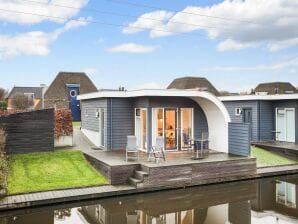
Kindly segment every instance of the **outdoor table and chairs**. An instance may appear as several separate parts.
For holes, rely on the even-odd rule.
[[[209,133],[207,132],[203,132],[201,138],[196,138],[191,140],[192,143],[191,144],[194,151],[194,156],[191,158],[195,160],[203,159],[204,157],[204,151],[206,148],[208,154],[209,152]]]

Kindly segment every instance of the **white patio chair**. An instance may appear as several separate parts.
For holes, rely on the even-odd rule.
[[[130,154],[135,154],[133,155],[137,154],[137,159],[139,162],[139,151],[137,145],[137,137],[135,136],[127,136],[126,153],[126,161],[128,161],[129,155]]]
[[[148,160],[149,161],[154,158],[155,162],[157,162],[158,163],[160,158],[163,158],[165,162],[166,158],[165,160],[164,148],[165,144],[164,137],[160,137],[160,136],[156,138],[156,142],[154,147],[153,145],[149,153]]]

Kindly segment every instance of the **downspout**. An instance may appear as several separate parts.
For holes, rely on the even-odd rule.
[[[113,117],[112,119],[113,113],[113,105],[112,98],[110,98],[110,149],[112,152],[112,147],[113,131]]]
[[[257,112],[258,117],[257,121],[258,125],[258,141],[261,141],[260,136],[261,136],[260,133],[260,129],[261,131],[260,126],[260,113],[261,115],[260,110],[261,108],[260,107],[261,103],[260,105],[260,101],[258,101],[258,105]]]

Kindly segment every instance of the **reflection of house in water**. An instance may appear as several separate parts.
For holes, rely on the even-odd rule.
[[[147,194],[137,196],[131,196],[101,200],[99,205],[93,205],[82,207],[81,212],[85,219],[91,223],[100,224],[116,224],[120,223],[127,224],[196,224],[205,223],[220,224],[230,222],[234,224],[249,224],[251,220],[250,209],[250,200],[255,198],[256,188],[256,184],[247,182],[248,183],[240,183],[189,189]]]
[[[289,216],[298,217],[298,208],[297,204],[298,200],[298,180],[296,179],[289,180],[280,178],[282,179],[275,181],[271,179],[260,181],[257,191],[257,200],[253,201],[252,206],[253,210],[257,212],[259,216],[264,216],[264,214],[260,214],[260,212],[266,213],[269,216],[274,216],[280,219],[287,218],[283,216]]]

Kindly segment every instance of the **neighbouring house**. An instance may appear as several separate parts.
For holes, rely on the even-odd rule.
[[[16,108],[15,101],[18,96],[25,96],[24,101],[25,99],[29,102],[26,103],[28,108],[21,108],[23,109],[41,109],[43,96],[44,92],[46,88],[44,85],[39,86],[41,87],[24,87],[16,86],[12,88],[12,89],[7,96],[7,109],[20,109],[20,108]]]
[[[220,94],[218,90],[214,87],[210,81],[203,77],[195,77],[185,76],[187,77],[178,78],[173,80],[168,87],[168,89],[195,89],[203,91],[207,91],[215,95],[215,96],[219,96]]]
[[[298,93],[298,91],[291,83],[287,82],[271,82],[269,83],[262,83],[257,86],[254,90],[254,94],[259,95],[266,95],[283,94],[289,94]]]
[[[80,103],[77,99],[77,95],[84,94],[98,91],[95,85],[85,73],[77,72],[59,72],[59,73],[54,80],[50,85],[44,95],[44,108],[52,108],[59,109],[68,108],[71,110],[73,119],[75,121],[81,121],[81,112]]]
[[[164,89],[162,90],[145,90],[123,91],[100,91],[95,93],[85,94],[78,96],[82,106],[82,122],[81,126],[84,134],[98,147],[108,151],[125,149],[126,145],[126,137],[130,135],[136,135],[139,148],[147,153],[155,143],[156,136],[163,136],[165,140],[165,151],[178,151],[189,149],[189,139],[197,138],[201,137],[202,132],[209,132],[209,146],[216,151],[225,152],[231,152],[231,145],[237,138],[237,133],[233,132],[233,124],[230,123],[230,115],[222,102],[214,95],[205,91],[191,90]],[[247,155],[249,147],[243,149]],[[233,139],[229,139],[231,131],[233,134]],[[239,133],[242,127],[237,126]],[[241,150],[240,146],[237,150]]]
[[[224,104],[229,112],[231,118],[233,122],[241,122],[250,123],[251,127],[251,142],[273,141],[293,143],[298,144],[298,94],[276,94],[274,95],[253,95],[220,97],[220,99]]]

